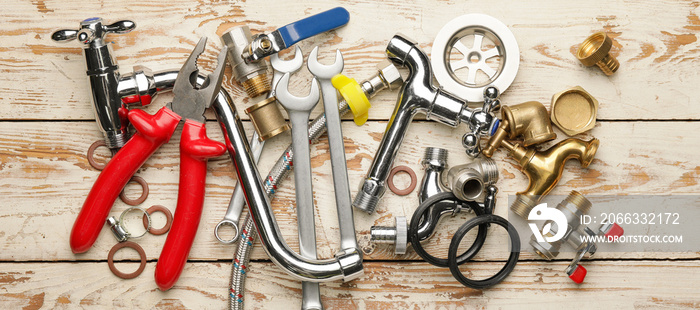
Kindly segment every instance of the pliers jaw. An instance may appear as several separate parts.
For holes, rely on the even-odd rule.
[[[210,74],[205,77],[200,77],[197,65],[198,57],[203,53],[206,45],[207,37],[202,37],[184,64],[179,72],[173,88],[174,97],[173,102],[167,106],[184,119],[191,119],[202,123],[206,120],[203,115],[205,110],[209,108],[221,89],[221,84],[223,80],[226,61],[227,47],[223,46],[217,58],[217,66]]]

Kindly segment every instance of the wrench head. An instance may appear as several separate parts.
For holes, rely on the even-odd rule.
[[[330,65],[324,65],[318,62],[318,45],[312,51],[309,56],[308,63],[308,68],[311,73],[315,76],[320,79],[327,79],[329,80],[336,75],[341,73],[343,69],[344,65],[344,61],[341,52],[337,49],[334,63]]]
[[[316,78],[312,79],[311,87],[309,93],[306,97],[298,97],[291,94],[288,89],[290,76],[290,73],[285,73],[275,88],[276,97],[279,103],[288,111],[309,112],[313,109],[320,99],[320,92]]]
[[[284,60],[280,59],[277,53],[270,56],[270,62],[274,70],[283,74],[286,73],[293,73],[297,71],[302,67],[303,63],[303,57],[301,49],[297,46],[295,46],[295,53],[294,57],[290,60]]]

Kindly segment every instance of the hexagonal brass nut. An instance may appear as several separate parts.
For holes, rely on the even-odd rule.
[[[598,108],[599,104],[597,100],[580,86],[576,86],[553,95],[550,110],[550,116],[552,123],[569,136],[573,136],[587,131],[595,127]]]

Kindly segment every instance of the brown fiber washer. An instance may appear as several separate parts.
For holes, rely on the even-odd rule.
[[[136,199],[131,199],[126,196],[123,189],[119,196],[122,201],[128,205],[132,206],[136,206],[144,202],[148,196],[149,192],[149,188],[147,182],[141,177],[137,176],[133,176],[129,182],[135,182],[139,184],[142,188],[142,194]]]
[[[404,196],[410,194],[415,188],[417,184],[417,178],[415,173],[410,167],[404,166],[395,166],[390,172],[388,177],[387,184],[390,190],[397,195]],[[411,177],[411,182],[407,188],[401,190],[397,188],[394,184],[393,179],[397,172],[405,172]]]
[[[102,146],[106,147],[107,143],[103,140],[98,140],[93,143],[92,143],[88,149],[86,158],[91,166],[96,169],[101,171],[105,168],[106,164],[99,163],[95,161],[94,157],[94,153],[97,148]]]
[[[136,243],[128,241],[118,243],[109,251],[108,258],[108,265],[111,271],[117,276],[123,279],[132,279],[138,276],[142,273],[145,268],[146,264],[146,256],[145,252],[141,246]],[[134,249],[139,253],[140,257],[140,265],[138,269],[132,273],[127,274],[122,272],[118,270],[114,264],[114,260],[113,259],[116,252],[124,247],[128,247]]]
[[[148,228],[149,223],[148,218],[144,213],[143,220],[143,225],[151,234],[156,235],[160,235],[164,234],[170,230],[173,220],[173,216],[170,210],[165,207],[161,205],[154,205],[149,208],[145,211],[149,214],[147,215],[152,215],[152,213],[157,212],[162,212],[166,217],[166,222],[164,226],[160,229],[156,229],[152,227]]]

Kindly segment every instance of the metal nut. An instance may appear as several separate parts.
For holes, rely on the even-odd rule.
[[[588,67],[590,66],[597,65],[605,74],[609,76],[616,72],[620,64],[609,52],[612,46],[612,40],[605,32],[598,32],[588,37],[579,47],[576,53],[576,56],[582,64]]]
[[[597,112],[599,104],[597,100],[580,86],[576,86],[555,94],[552,98],[551,107],[551,121],[568,136],[574,136],[589,130],[595,127]]]
[[[377,65],[379,71],[379,75],[386,84],[389,90],[395,90],[403,85],[403,79],[401,74],[397,67],[387,59],[385,59]]]

